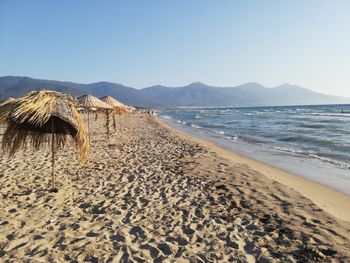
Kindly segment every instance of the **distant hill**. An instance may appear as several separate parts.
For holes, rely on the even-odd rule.
[[[137,106],[152,107],[209,107],[254,106],[291,105],[326,104],[335,104],[350,103],[350,98],[345,98],[321,94],[295,85],[285,84],[272,88],[268,88],[254,82],[245,84],[235,87],[221,87],[209,86],[199,82],[195,82],[185,86],[173,88],[159,85],[141,89],[136,89],[115,83],[107,82],[100,82],[88,84],[82,84],[50,80],[35,79],[27,77],[6,76],[0,78],[0,101],[9,97],[20,97],[32,90],[48,89],[68,93],[74,96],[79,96],[88,93],[98,97],[109,95],[119,100],[124,103]]]

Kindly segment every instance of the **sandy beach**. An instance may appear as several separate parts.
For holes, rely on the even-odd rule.
[[[57,152],[56,167],[59,193],[51,193],[47,190],[50,182],[51,158],[49,149],[22,151],[10,159],[1,153],[0,160],[0,262],[99,262],[346,262],[350,260],[350,197],[331,189],[220,148],[213,143],[190,137],[163,124],[157,118],[135,113],[130,119],[122,117],[122,126],[118,121],[118,130],[106,139],[103,116],[92,122],[91,149],[88,163],[80,166],[71,146]]]

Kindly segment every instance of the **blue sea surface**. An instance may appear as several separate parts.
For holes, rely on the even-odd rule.
[[[276,166],[315,181],[325,184],[343,192],[350,194],[350,105],[322,105],[320,106],[289,106],[267,107],[231,108],[188,108],[163,110],[158,113],[167,123],[192,135],[212,140],[224,147],[238,152],[244,155]]]

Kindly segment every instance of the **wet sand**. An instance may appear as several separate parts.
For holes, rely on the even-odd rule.
[[[0,261],[30,262],[69,262],[75,260],[93,262],[333,262],[349,261],[350,256],[350,223],[320,204],[316,205],[311,196],[306,197],[288,186],[287,181],[278,182],[276,170],[265,170],[264,166],[259,167],[208,143],[190,138],[160,123],[157,119],[144,115],[133,115],[130,120],[124,118],[122,127],[107,140],[102,127],[103,117],[92,123],[92,144],[89,162],[82,166],[78,165],[77,160],[71,147],[67,147],[57,153],[58,193],[47,192],[50,179],[51,157],[48,148],[35,152],[29,149],[9,159],[1,154],[0,161]],[[337,195],[328,197],[337,203]]]

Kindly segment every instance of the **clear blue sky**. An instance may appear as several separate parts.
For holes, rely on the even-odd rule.
[[[350,0],[284,0],[228,1],[184,0],[163,1],[149,0],[102,1],[94,0],[0,0],[0,76],[9,75],[17,75],[48,79],[67,80],[84,83],[94,82],[103,80],[115,82],[138,88],[159,84],[177,86],[199,81],[212,85],[223,86],[233,86],[247,82],[255,81],[269,87],[275,86],[286,82],[299,85],[322,93],[350,96]]]

